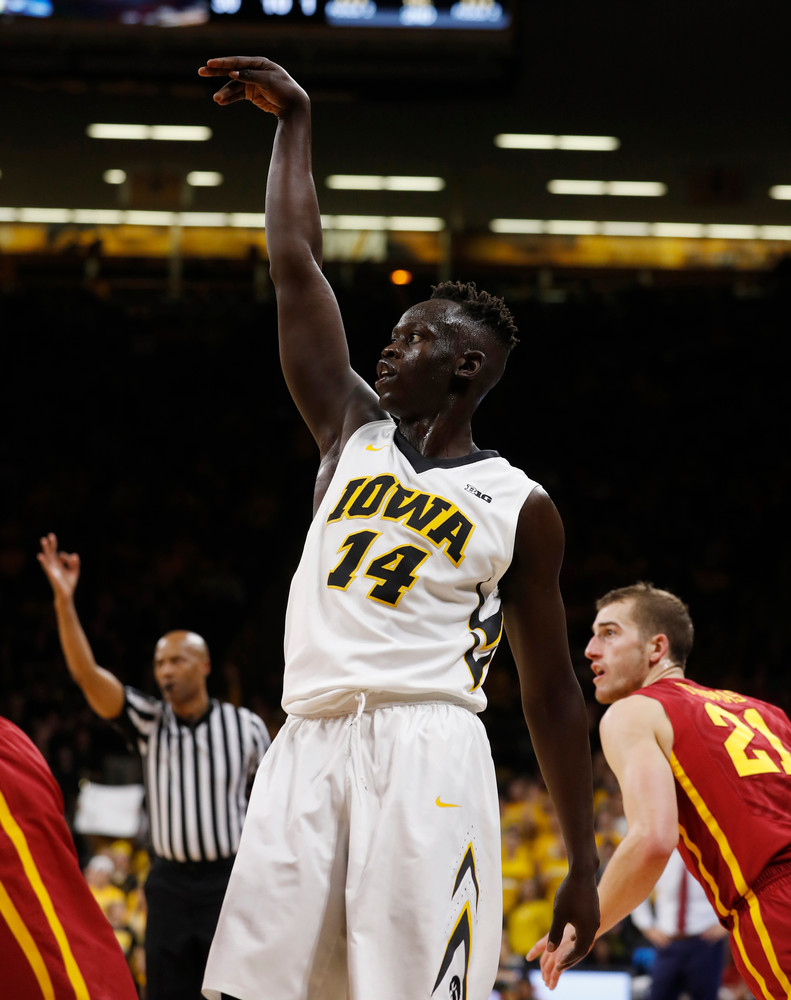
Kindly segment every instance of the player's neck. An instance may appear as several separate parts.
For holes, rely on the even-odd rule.
[[[683,667],[668,661],[660,661],[651,671],[644,682],[643,687],[648,686],[661,680],[668,679],[683,679],[685,675]]]
[[[469,422],[448,420],[441,417],[434,419],[402,420],[399,423],[399,431],[408,443],[424,457],[438,459],[463,457],[479,450],[473,441]]]

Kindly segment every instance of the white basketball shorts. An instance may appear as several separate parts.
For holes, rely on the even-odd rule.
[[[202,992],[210,1000],[219,1000],[221,993],[247,1000],[488,1000],[497,973],[502,933],[502,886],[498,797],[490,747],[483,725],[475,713],[448,703],[396,704],[363,711],[359,713],[331,718],[289,717],[262,761],[255,783],[240,845],[207,965]]]

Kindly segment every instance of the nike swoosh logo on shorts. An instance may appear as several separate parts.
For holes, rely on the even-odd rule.
[[[376,451],[383,450],[390,447],[389,445],[377,447],[370,444],[366,445],[366,450],[372,451]]]
[[[461,807],[458,804],[448,803],[441,801],[441,797],[439,795],[436,800],[436,805],[441,808],[457,808]]]

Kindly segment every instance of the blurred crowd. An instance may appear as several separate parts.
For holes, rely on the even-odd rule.
[[[76,602],[98,659],[127,683],[152,691],[151,660],[155,640],[169,628],[190,628],[205,636],[213,656],[210,693],[247,705],[263,717],[274,736],[281,723],[282,625],[289,582],[310,517],[316,449],[297,417],[279,371],[272,297],[208,292],[172,302],[154,296],[98,297],[81,288],[0,295],[0,334],[3,346],[0,457],[0,712],[33,736],[62,786],[70,817],[83,779],[120,783],[137,780],[136,764],[116,730],[94,718],[68,676],[59,651],[49,589],[35,558],[40,535],[54,530],[67,550],[80,552],[84,569]],[[630,278],[604,289],[580,280],[549,296],[546,282],[492,274],[479,284],[507,298],[522,336],[498,394],[482,406],[474,436],[480,447],[494,447],[546,487],[564,518],[568,545],[562,579],[573,659],[589,704],[592,746],[598,756],[597,707],[583,654],[597,597],[610,588],[646,578],[688,600],[698,633],[688,672],[697,680],[771,699],[788,710],[786,601],[791,563],[785,513],[789,488],[789,426],[785,411],[784,344],[791,293],[786,270],[708,287]],[[487,724],[503,790],[505,935],[504,971],[547,920],[548,901],[565,868],[555,823],[540,782],[522,715],[516,674],[504,643],[487,679]],[[429,283],[399,288],[364,270],[332,274],[346,319],[353,363],[369,374],[401,311],[429,294]],[[131,844],[125,863],[136,884],[110,916],[137,967],[144,914],[142,845]],[[597,780],[597,826],[603,862],[624,830],[618,796],[600,768]],[[95,845],[78,842],[90,880],[125,883],[123,852],[116,844],[111,874],[93,860]],[[631,944],[621,933],[602,940],[590,961],[631,962]],[[530,995],[503,988],[511,1000]]]

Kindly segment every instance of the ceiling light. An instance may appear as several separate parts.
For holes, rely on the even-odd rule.
[[[229,225],[235,228],[265,228],[265,217],[264,213],[231,213],[228,217]]]
[[[705,229],[704,225],[685,223],[655,223],[652,227],[652,234],[658,236],[688,238],[699,238],[704,235]]]
[[[124,170],[116,168],[107,169],[103,174],[103,180],[107,183],[113,185],[119,185],[124,183],[128,177]]]
[[[406,191],[440,191],[446,186],[443,178],[430,176],[394,176],[333,174],[326,178],[325,183],[328,188],[339,190],[377,190]]]
[[[130,225],[153,226],[173,226],[178,220],[178,213],[161,211],[130,210],[125,213],[125,222]]]
[[[544,225],[541,220],[521,219],[492,219],[489,224],[491,232],[507,234],[540,234],[544,232]]]
[[[643,222],[606,222],[602,224],[602,234],[609,236],[620,236],[631,237],[635,236],[644,237],[650,235],[650,224]]]
[[[759,227],[759,238],[766,240],[791,240],[791,226],[776,226],[767,225]]]
[[[126,124],[112,123],[94,123],[86,126],[86,132],[89,137],[99,139],[134,140],[189,141],[206,141],[212,137],[212,130],[205,126],[163,125]]]
[[[758,233],[758,227],[749,225],[731,225],[727,224],[713,225],[706,226],[706,236],[710,238],[731,239],[753,239],[757,237]]]
[[[443,230],[445,226],[445,221],[437,217],[376,216],[356,215],[335,215],[333,216],[322,216],[322,228],[329,230],[393,231],[421,231],[434,232]]]
[[[95,123],[87,126],[86,132],[89,137],[99,139],[118,139],[141,140],[149,138],[149,126],[138,124],[127,124]]]
[[[52,208],[19,208],[17,219],[21,222],[57,224],[61,224],[71,221],[72,213],[70,209]]]
[[[151,140],[172,141],[208,141],[212,135],[211,129],[205,126],[165,125],[155,125],[150,127],[150,136]]]
[[[595,235],[598,229],[598,225],[595,221],[572,220],[548,220],[546,223],[546,233],[553,235]]]
[[[550,193],[564,195],[603,195],[607,193],[607,187],[606,182],[594,180],[550,180],[547,184],[547,188]]]
[[[428,176],[390,176],[385,178],[386,182],[386,190],[399,191],[432,192],[443,190],[445,186],[445,181],[442,177]]]
[[[609,181],[607,187],[607,194],[612,196],[643,197],[659,197],[664,196],[667,192],[667,187],[663,182],[643,181]]]
[[[224,179],[221,173],[213,171],[190,171],[185,178],[188,185],[196,187],[210,187],[222,185]]]
[[[550,135],[544,134],[501,133],[494,136],[494,144],[500,148],[509,149],[554,149],[567,150],[608,151],[617,150],[620,146],[620,141],[615,137],[607,136]]]
[[[72,221],[77,224],[92,225],[116,225],[122,223],[124,218],[124,213],[120,210],[106,210],[78,209],[73,211]]]
[[[663,196],[667,191],[666,185],[660,182],[582,180],[556,179],[548,182],[547,187],[550,193],[562,195],[576,195],[656,197]]]
[[[791,200],[791,185],[776,185],[769,189],[769,194],[771,198],[781,200]]]
[[[557,139],[557,148],[563,150],[612,151],[620,148],[620,141],[615,137],[608,136],[560,135]]]
[[[503,234],[552,235],[593,235],[635,237],[649,237],[746,240],[754,239],[784,241],[791,241],[791,226],[773,226],[682,223],[658,223],[621,221],[566,220],[506,219],[490,219],[489,226],[490,231]]]
[[[221,227],[226,225],[226,217],[225,213],[193,212],[184,212],[180,214],[178,221],[180,225],[191,227]]]

